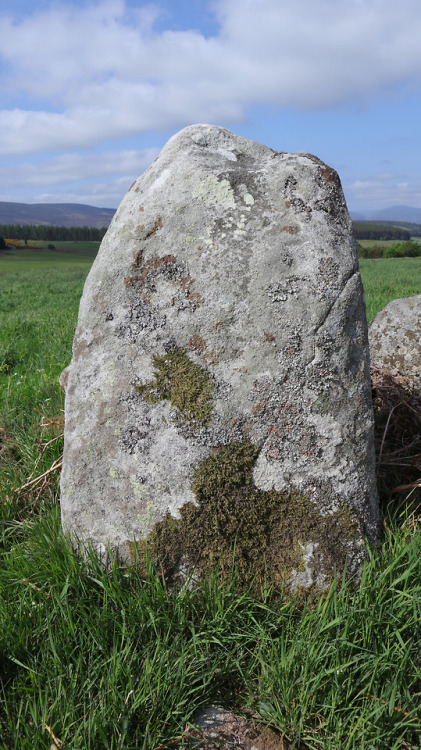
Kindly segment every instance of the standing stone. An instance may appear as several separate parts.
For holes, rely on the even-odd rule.
[[[265,577],[277,589],[327,585],[334,569],[358,570],[364,553],[363,536],[375,541],[378,530],[368,346],[363,293],[349,217],[337,173],[312,155],[279,153],[214,126],[198,125],[185,128],[168,142],[155,162],[132,186],[113,219],[88,278],[81,302],[66,396],[66,427],[61,492],[63,530],[104,554],[107,546],[121,557],[144,560],[145,538],[150,555],[170,578],[192,567],[199,578],[218,562],[221,576],[230,570],[234,553],[242,582],[260,585]]]
[[[412,380],[417,387],[421,387],[421,294],[413,297],[394,300],[379,312],[369,327],[369,339],[371,362],[375,366],[389,370],[394,374],[399,374]]]

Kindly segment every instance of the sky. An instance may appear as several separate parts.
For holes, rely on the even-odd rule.
[[[368,212],[399,204],[421,207],[421,0],[155,0],[1,0],[0,15],[0,200],[33,203],[84,203],[101,207],[117,207],[133,181],[150,165],[168,139],[181,128],[194,123],[214,123],[279,151],[313,153],[339,172],[350,211]]]

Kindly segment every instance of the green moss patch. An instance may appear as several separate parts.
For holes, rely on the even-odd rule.
[[[144,399],[154,404],[163,399],[169,400],[172,406],[176,406],[183,420],[199,427],[204,427],[210,424],[213,410],[213,396],[214,388],[208,371],[192,361],[184,351],[177,350],[166,354],[153,356],[153,364],[155,369],[153,381],[144,385],[137,386],[138,391]]]
[[[320,544],[315,553],[322,552],[316,562],[317,569],[331,579],[335,569],[342,571],[346,562],[346,542],[356,539],[357,527],[349,510],[341,510],[327,516],[321,516],[310,500],[293,487],[283,491],[264,491],[255,487],[252,475],[253,469],[259,450],[248,441],[241,443],[232,442],[200,462],[193,473],[192,487],[198,504],[188,503],[180,509],[180,519],[175,519],[168,514],[156,524],[146,541],[138,543],[137,561],[143,573],[146,565],[146,549],[152,561],[170,582],[176,580],[181,570],[194,569],[195,577],[202,578],[217,568],[221,580],[229,578],[235,561],[239,584],[246,589],[252,586],[257,594],[265,583],[278,592],[284,587],[293,570],[304,570],[303,549],[309,543]],[[135,549],[132,544],[130,548],[132,557]]]

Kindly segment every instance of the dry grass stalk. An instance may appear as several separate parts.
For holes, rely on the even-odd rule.
[[[55,472],[61,472],[63,454],[56,458],[48,469],[37,476],[33,477],[43,457],[48,448],[54,443],[62,439],[64,435],[64,413],[56,417],[49,417],[36,409],[34,410],[41,415],[42,419],[36,426],[39,431],[40,435],[37,439],[38,456],[35,462],[34,467],[30,475],[26,477],[25,482],[14,490],[15,495],[19,495],[20,499],[26,507],[31,506],[35,509],[39,501],[45,492],[55,484],[50,482]],[[32,494],[36,490],[36,495]]]
[[[51,728],[46,724],[45,725],[44,724],[45,728],[48,731],[54,742],[55,747],[59,750],[62,750],[62,745],[55,735]]]
[[[15,491],[19,492],[31,486],[38,484],[42,479],[46,477],[54,471],[55,471],[62,467],[62,455],[57,459],[55,460],[50,468],[42,474],[32,480],[27,482]]]
[[[375,423],[375,438],[379,487],[381,499],[386,501],[392,495],[399,496],[400,493],[411,493],[411,503],[417,502],[416,496],[421,488],[421,394],[411,379],[396,375],[387,370],[372,366],[371,374]]]

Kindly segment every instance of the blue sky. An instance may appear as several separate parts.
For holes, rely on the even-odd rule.
[[[151,163],[169,137],[183,127],[196,122],[214,123],[281,151],[313,153],[338,170],[351,211],[372,211],[400,203],[421,208],[421,0],[171,0],[140,2],[133,0],[1,0],[0,19],[0,200],[29,202],[77,202],[100,206],[116,207],[135,178]]]

